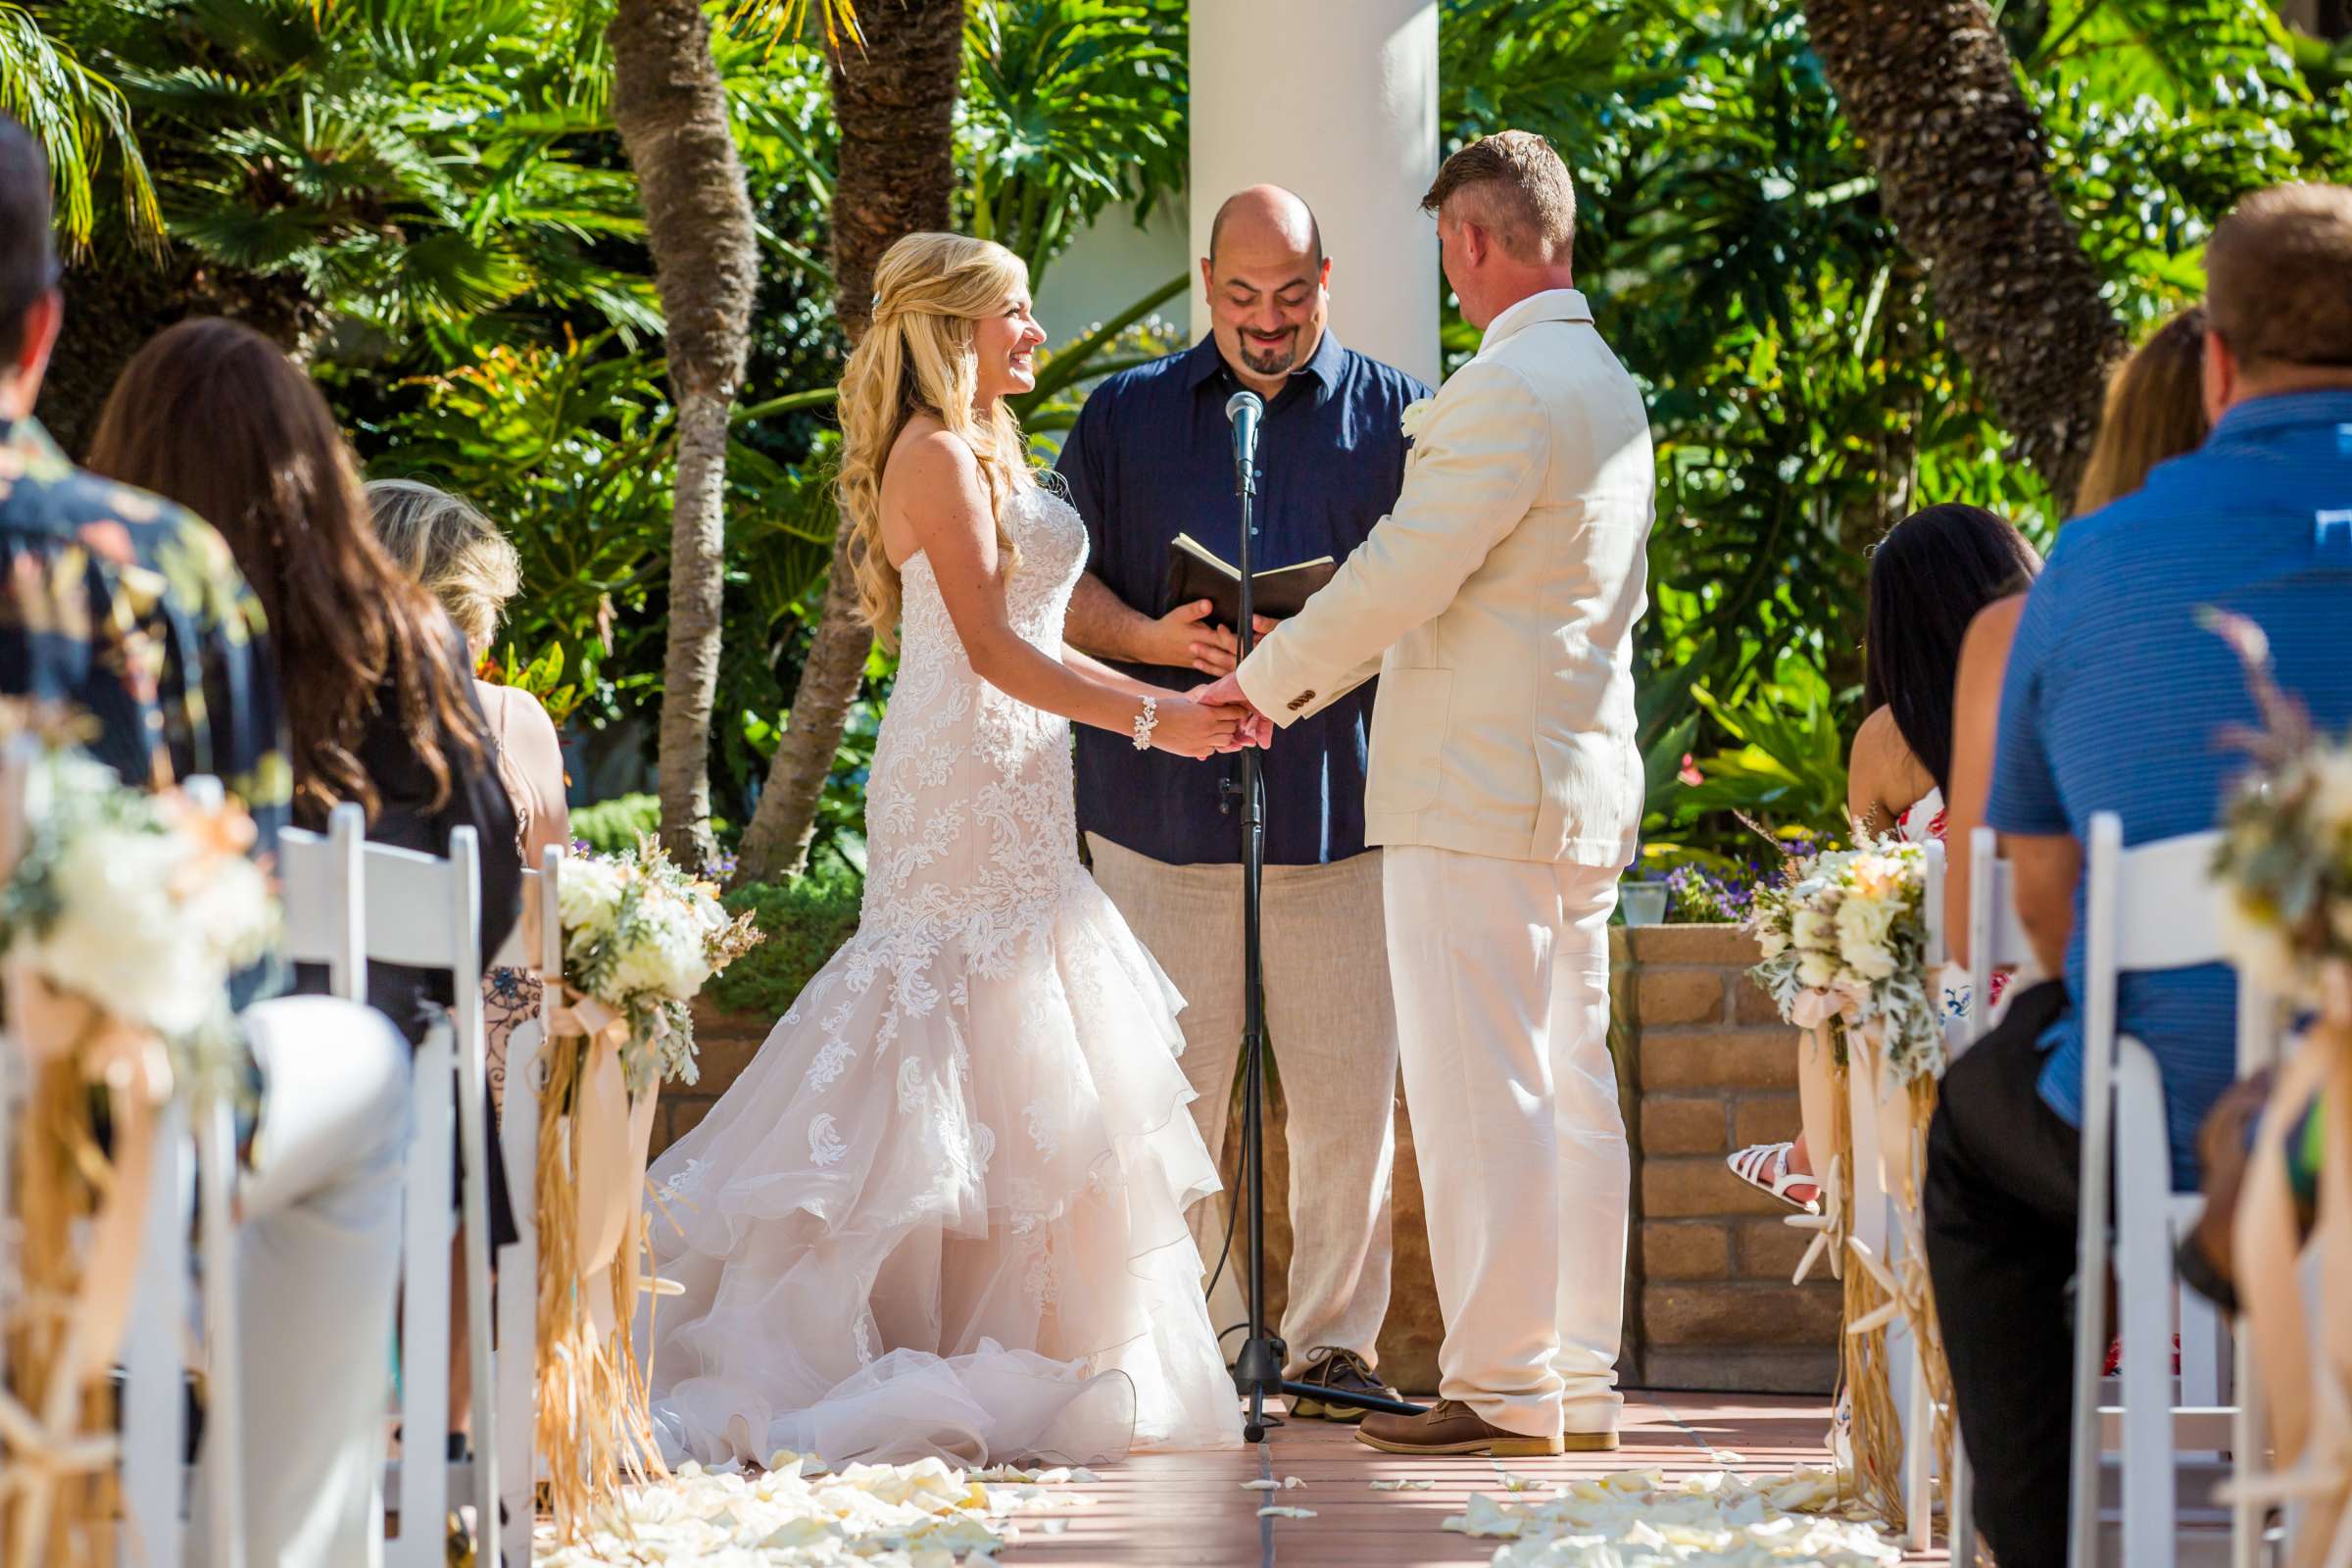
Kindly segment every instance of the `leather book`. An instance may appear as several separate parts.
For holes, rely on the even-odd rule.
[[[1238,626],[1241,578],[1239,568],[1184,533],[1172,540],[1168,554],[1167,606],[1172,607],[1204,599],[1212,603],[1211,620],[1228,627]],[[1338,564],[1327,555],[1314,560],[1252,573],[1253,611],[1259,615],[1281,620],[1297,613],[1311,596],[1335,576]]]

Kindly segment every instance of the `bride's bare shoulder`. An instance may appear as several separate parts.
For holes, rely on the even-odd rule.
[[[885,459],[883,476],[884,489],[912,483],[927,491],[942,485],[954,485],[962,475],[977,476],[977,462],[969,446],[934,416],[919,413],[911,416],[900,432]]]

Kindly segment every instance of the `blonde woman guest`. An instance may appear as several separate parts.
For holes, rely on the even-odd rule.
[[[1092,1460],[1140,1446],[1198,1447],[1238,1443],[1239,1409],[1208,1320],[1185,1208],[1217,1188],[1215,1166],[1189,1113],[1172,988],[1078,860],[1070,755],[1073,721],[1197,760],[1240,743],[1241,716],[1119,675],[1063,644],[1064,613],[1088,553],[1084,522],[1032,469],[1006,397],[1033,387],[1038,344],[1024,267],[1003,247],[951,234],[911,234],[877,267],[872,327],[849,360],[841,389],[842,489],[861,601],[873,630],[900,643],[901,664],[867,784],[869,868],[859,929],[808,987],[726,1095],[655,1166],[654,1266],[683,1294],[639,1318],[657,1427],[672,1454],[713,1464],[761,1459],[779,1447],[848,1460]]]
[[[464,633],[475,668],[491,651],[505,606],[519,589],[519,559],[513,545],[487,517],[462,498],[416,480],[388,479],[370,482],[366,488],[376,533],[392,560],[432,594]],[[496,766],[515,811],[518,847],[524,866],[537,868],[546,849],[570,842],[565,778],[556,727],[536,698],[519,688],[476,679],[475,684],[495,750]],[[508,1040],[515,1027],[540,1010],[540,984],[534,976],[502,967],[484,977],[488,1066],[494,1101],[503,1110]]]

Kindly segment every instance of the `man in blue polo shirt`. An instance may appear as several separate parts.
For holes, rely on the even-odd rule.
[[[2228,645],[2198,622],[2204,606],[2244,614],[2267,632],[2280,683],[2331,730],[2352,721],[2352,189],[2306,184],[2250,196],[2216,231],[2207,250],[2206,403],[2216,422],[2202,449],[2155,468],[2142,489],[2066,527],[2026,606],[2006,670],[1988,821],[2002,833],[2015,873],[2018,908],[2045,971],[2066,977],[2019,996],[2004,1023],[1951,1066],[1932,1132],[1924,1199],[1928,1251],[1984,1536],[2005,1568],[2063,1562],[2068,1511],[2071,1336],[2065,1298],[2075,1266],[2083,1051],[2074,1004],[2082,983],[2082,845],[2094,812],[2119,812],[2130,845],[2214,827],[2228,783],[2246,763],[2222,739],[2225,728],[2257,721],[2244,674]],[[2225,966],[2126,975],[2119,996],[2121,1029],[2146,1043],[2162,1070],[2176,1188],[2195,1187],[2193,1140],[2201,1119],[2233,1077],[2235,984]]]
[[[1252,554],[1256,570],[1349,555],[1397,497],[1406,447],[1399,416],[1428,386],[1342,346],[1327,328],[1329,267],[1312,215],[1294,193],[1264,185],[1235,195],[1218,213],[1201,271],[1214,331],[1196,347],[1108,378],[1090,396],[1056,465],[1091,534],[1090,565],[1069,609],[1067,640],[1146,680],[1182,690],[1233,669],[1235,637],[1206,619],[1208,605],[1167,603],[1168,547],[1180,532],[1234,562],[1239,543],[1226,401],[1244,387],[1264,399]],[[1379,852],[1364,847],[1363,793],[1373,686],[1290,730],[1262,761],[1267,809],[1263,965],[1269,1038],[1286,1099],[1295,1243],[1282,1329],[1294,1378],[1377,1392],[1375,1344],[1388,1306],[1396,1035],[1387,968]],[[1170,760],[1091,731],[1077,741],[1077,808],[1097,878],[1186,998],[1184,1065],[1198,1096],[1191,1108],[1211,1151],[1221,1149],[1240,1053],[1243,1013],[1240,822],[1226,808],[1227,768],[1160,765]],[[1223,1230],[1204,1203],[1192,1211],[1204,1255],[1214,1262]],[[1351,1421],[1359,1412],[1307,1399],[1292,1413]]]

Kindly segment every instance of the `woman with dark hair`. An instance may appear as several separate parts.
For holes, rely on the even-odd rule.
[[[445,858],[455,829],[474,828],[480,851],[481,954],[487,965],[520,915],[520,865],[514,812],[499,777],[462,635],[448,616],[379,545],[352,454],[316,385],[270,341],[222,318],[194,318],[163,331],[128,362],[102,410],[88,461],[95,472],[168,497],[208,519],[225,539],[266,614],[291,733],[292,817],[298,826],[323,831],[331,808],[350,800],[367,810],[369,840]],[[455,999],[448,973],[369,963],[368,999],[416,1047]],[[515,1236],[502,1159],[493,1148],[486,1172],[493,1248]],[[464,1314],[453,1337],[452,1419],[465,1420]],[[296,969],[296,992],[324,993],[324,969],[307,964]]]
[[[1984,508],[1943,504],[1918,512],[1892,527],[1873,555],[1869,576],[1865,649],[1864,717],[1849,751],[1848,810],[1859,833],[1896,833],[1917,843],[1942,838],[1953,764],[1954,682],[1969,625],[1988,603],[2023,590],[2039,570],[2040,559],[2014,526]],[[1804,1210],[1817,1207],[1818,1194],[1801,1135],[1795,1142],[1751,1146],[1729,1156],[1728,1163],[1738,1177]],[[1966,988],[1947,973],[1944,984],[1946,1006],[1965,1007]]]

